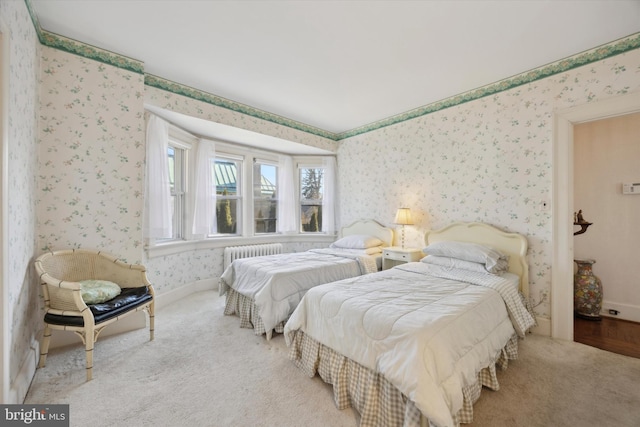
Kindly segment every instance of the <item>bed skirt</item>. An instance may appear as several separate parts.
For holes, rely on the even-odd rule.
[[[333,386],[334,401],[338,409],[344,409],[352,406],[361,416],[360,427],[414,427],[431,425],[412,402],[380,374],[365,367],[321,344],[298,330],[294,334],[289,354],[289,358],[306,374],[312,378],[317,372],[323,381]],[[497,356],[494,362],[480,371],[477,376],[477,381],[463,389],[463,406],[456,414],[452,414],[455,422],[459,424],[470,424],[473,419],[473,405],[479,398],[483,385],[495,391],[499,389],[495,366],[506,369],[509,360],[516,359],[518,354],[518,337],[514,334]]]
[[[255,335],[266,335],[267,339],[270,339],[274,330],[277,333],[283,333],[286,320],[278,323],[272,331],[266,331],[262,320],[258,313],[258,309],[253,299],[239,293],[233,289],[229,288],[226,292],[226,299],[224,313],[226,315],[237,315],[240,319],[240,327],[245,328],[254,329]]]

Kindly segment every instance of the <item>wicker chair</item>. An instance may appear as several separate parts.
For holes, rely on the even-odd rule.
[[[87,381],[92,380],[93,356],[93,348],[99,334],[106,326],[140,310],[146,311],[149,317],[150,340],[154,340],[154,308],[155,296],[153,287],[147,278],[145,269],[142,265],[128,264],[120,261],[114,256],[98,251],[78,249],[79,250],[63,250],[46,253],[38,257],[34,263],[41,282],[45,306],[45,314],[44,319],[45,327],[41,345],[39,368],[44,367],[49,347],[52,329],[76,332],[85,345],[86,357],[86,373]],[[81,294],[79,281],[88,279],[112,281],[121,287],[121,294],[101,304],[85,304]]]

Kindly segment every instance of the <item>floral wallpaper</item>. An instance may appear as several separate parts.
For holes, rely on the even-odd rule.
[[[2,36],[8,38],[9,55],[10,59],[8,73],[10,91],[2,95],[8,96],[8,151],[7,192],[8,202],[7,211],[8,233],[6,237],[9,250],[4,254],[7,267],[5,287],[6,300],[2,299],[2,311],[7,310],[11,324],[6,326],[9,336],[5,338],[11,347],[4,355],[9,358],[9,378],[3,379],[10,382],[10,393],[19,400],[29,384],[17,381],[18,374],[25,364],[41,321],[39,310],[39,293],[31,263],[35,253],[36,203],[37,143],[38,93],[37,79],[39,68],[39,44],[30,16],[23,2],[2,0],[0,4],[0,15],[5,26]]]
[[[146,259],[144,263],[149,279],[153,284],[157,294],[163,294],[172,291],[189,284],[202,280],[216,278],[222,276],[222,270],[223,248],[209,249],[193,250],[169,255],[150,258]]]
[[[42,47],[40,130],[40,160],[38,200],[39,207],[38,246],[40,251],[80,247],[105,250],[121,257],[127,262],[138,263],[142,260],[142,218],[144,194],[145,131],[143,102],[144,90],[143,75],[47,47]]]
[[[552,233],[551,209],[541,210],[541,203],[551,203],[553,111],[640,90],[640,49],[613,57],[470,102],[340,141],[338,152],[340,223],[345,224],[361,217],[372,217],[391,227],[397,207],[411,207],[417,224],[406,228],[408,244],[422,248],[424,230],[442,227],[453,221],[479,221],[489,223],[505,230],[525,234],[529,240],[530,294],[537,316],[550,317],[550,300]]]

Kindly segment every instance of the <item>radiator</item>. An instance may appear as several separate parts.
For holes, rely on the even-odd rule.
[[[281,243],[272,243],[268,244],[249,245],[226,247],[224,250],[224,270],[236,259],[253,257],[267,255],[278,254],[282,253],[283,247]]]

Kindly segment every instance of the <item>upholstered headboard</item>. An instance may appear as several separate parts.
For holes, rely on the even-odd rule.
[[[520,276],[520,289],[525,297],[529,297],[529,288],[528,265],[526,258],[528,243],[525,237],[517,233],[508,233],[488,224],[476,222],[467,223],[457,222],[449,225],[439,230],[427,231],[425,235],[425,243],[428,245],[432,243],[443,241],[454,241],[476,243],[492,247],[509,256],[509,272]]]
[[[384,246],[391,246],[394,238],[394,233],[391,228],[385,227],[376,221],[371,219],[363,219],[355,222],[348,226],[342,227],[340,235],[342,237],[350,235],[359,235],[357,234],[375,236],[384,242]]]

